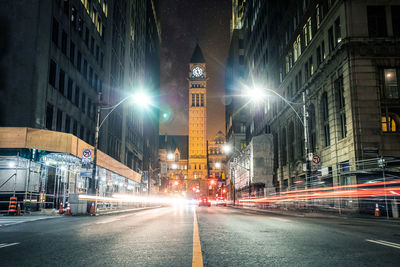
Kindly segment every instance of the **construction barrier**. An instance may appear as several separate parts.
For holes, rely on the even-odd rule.
[[[92,202],[90,209],[90,215],[94,215],[94,202]]]
[[[16,213],[17,199],[16,197],[10,197],[9,206],[8,213],[10,214],[14,214]]]
[[[376,202],[375,215],[377,217],[381,216],[378,204]]]
[[[64,212],[63,209],[63,203],[60,203],[59,208],[59,214],[62,214]]]
[[[70,203],[68,202],[67,201],[66,214],[67,215],[71,215]]]
[[[17,210],[16,214],[17,216],[21,216],[21,208],[19,202],[17,206]]]

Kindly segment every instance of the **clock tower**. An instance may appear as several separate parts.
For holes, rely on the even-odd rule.
[[[208,191],[208,186],[207,182],[208,177],[207,160],[207,143],[206,139],[207,133],[206,129],[207,121],[207,104],[206,97],[207,79],[206,64],[201,50],[198,44],[197,44],[190,61],[188,82],[189,88],[189,142],[188,165],[188,172],[187,191],[192,193],[192,195],[206,195]]]

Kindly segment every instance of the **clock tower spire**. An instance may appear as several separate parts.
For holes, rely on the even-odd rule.
[[[206,63],[202,52],[199,45],[197,44],[190,60],[189,67],[189,75],[188,79],[189,91],[189,144],[188,167],[188,192],[196,193],[198,188],[200,191],[200,195],[207,195],[208,186],[207,183],[208,179],[207,158],[207,142],[206,138],[207,134],[206,128],[207,122],[207,94],[207,80]]]

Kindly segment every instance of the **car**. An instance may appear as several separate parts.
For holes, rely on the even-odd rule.
[[[216,200],[216,206],[223,205],[221,206],[226,206],[226,199],[223,197],[217,197]]]
[[[199,207],[202,206],[206,206],[210,207],[211,205],[211,203],[209,199],[207,198],[209,197],[202,197],[198,199],[198,203]]]

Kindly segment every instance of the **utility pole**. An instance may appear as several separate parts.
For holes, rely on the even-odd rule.
[[[95,195],[96,193],[96,179],[97,159],[97,152],[99,136],[100,113],[101,109],[100,102],[101,104],[101,92],[99,92],[98,95],[97,111],[96,120],[96,124],[95,139],[93,155],[93,162],[92,177],[90,181],[89,182],[89,189],[88,191],[89,195]]]

